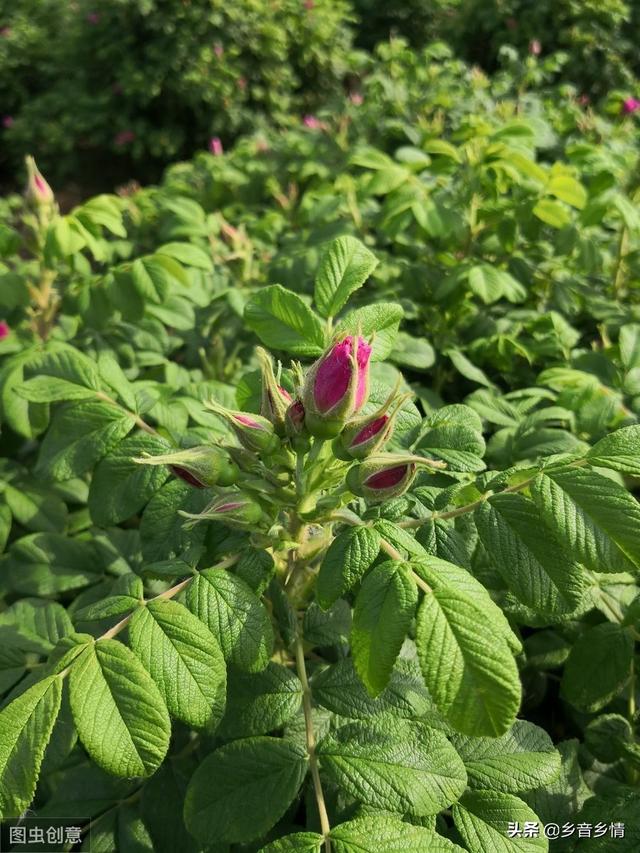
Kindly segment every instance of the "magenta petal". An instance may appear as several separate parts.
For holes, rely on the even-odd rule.
[[[395,486],[402,481],[410,467],[406,464],[402,465],[384,470],[372,475],[365,481],[365,485],[369,488],[374,489],[384,489]]]
[[[278,390],[279,390],[284,399],[290,402],[292,401],[292,397],[291,396],[287,390],[281,386],[278,386]]]
[[[383,415],[376,419],[363,428],[355,437],[351,443],[350,447],[356,447],[377,435],[385,426],[389,419],[388,415]]]
[[[197,479],[193,474],[183,467],[178,465],[170,465],[169,468],[173,474],[195,488],[206,488],[206,485]]]
[[[218,505],[215,509],[215,511],[221,513],[233,511],[244,506],[244,503],[241,501],[231,501],[224,504]]]
[[[356,393],[356,402],[355,406],[356,410],[360,409],[366,400],[369,362],[372,350],[371,346],[361,337],[358,340],[357,358],[358,372],[358,377]]]
[[[261,430],[264,428],[260,424],[253,419],[247,415],[243,414],[237,414],[234,419],[241,424],[250,428]]]
[[[350,337],[335,345],[319,366],[315,377],[314,392],[314,401],[319,412],[323,414],[329,411],[339,404],[348,392],[352,374],[351,352],[352,348],[352,338]]]

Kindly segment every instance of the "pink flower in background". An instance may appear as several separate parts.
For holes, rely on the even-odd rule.
[[[303,117],[303,122],[304,126],[310,129],[315,130],[320,130],[325,129],[326,125],[322,122],[316,117],[312,115],[308,114]]]
[[[0,323],[0,340],[3,340],[9,336],[10,332],[10,327],[6,321],[2,320]]]
[[[97,25],[100,21],[101,15],[97,12],[89,12],[86,17],[87,22],[91,25]]]
[[[4,26],[0,28],[0,37],[7,38],[11,35],[11,28],[7,26]]]
[[[267,141],[263,139],[259,139],[256,143],[256,150],[261,153],[264,153],[270,150],[269,145]]]
[[[243,91],[246,89],[247,85],[247,81],[245,77],[241,76],[237,80],[238,87]]]
[[[224,52],[224,48],[220,43],[216,43],[214,46],[214,52],[217,58],[221,58],[223,56]]]
[[[628,115],[632,114],[640,110],[640,100],[632,97],[625,99],[622,103],[622,110],[623,114]]]
[[[12,127],[14,123],[14,119],[13,117],[9,115],[5,115],[2,119],[2,126],[7,129]]]
[[[314,0],[304,0],[304,8],[309,11],[313,10],[315,8],[315,4]]]
[[[589,95],[585,94],[581,94],[578,99],[578,103],[582,106],[586,106],[590,103],[590,99]]]
[[[351,92],[349,95],[349,99],[351,103],[355,106],[359,106],[363,104],[364,100],[363,95],[358,92]]]
[[[222,143],[219,137],[216,136],[211,138],[209,142],[209,150],[213,155],[218,156],[222,156],[224,152]]]
[[[533,39],[529,45],[529,53],[534,56],[539,56],[542,49],[540,41],[537,39]]]
[[[125,145],[134,141],[136,137],[136,133],[129,129],[121,131],[115,136],[114,141],[117,146],[121,146]]]

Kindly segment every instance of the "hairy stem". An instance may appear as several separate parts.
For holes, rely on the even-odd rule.
[[[321,829],[324,839],[325,853],[331,853],[331,841],[329,835],[331,830],[319,771],[316,753],[316,742],[312,717],[311,691],[307,677],[302,632],[299,627],[295,648],[297,673],[303,688],[303,709],[305,721],[306,739],[306,745],[309,758],[309,764],[320,821]]]

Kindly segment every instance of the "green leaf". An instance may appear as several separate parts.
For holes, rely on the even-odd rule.
[[[56,480],[68,480],[92,470],[99,461],[117,445],[135,427],[135,419],[114,406],[109,406],[99,402],[87,401],[63,407],[56,412],[41,446],[36,467],[36,473]]]
[[[228,693],[225,715],[219,727],[219,733],[226,738],[245,737],[251,735],[262,735],[280,728],[300,709],[302,698],[302,685],[292,670],[270,661],[262,672],[248,674],[232,669],[229,673]]]
[[[464,765],[444,734],[421,723],[386,719],[380,722],[358,721],[346,724],[325,736],[318,745],[317,750],[324,773],[343,790],[360,801],[372,807],[419,816],[433,815],[455,802],[465,790],[467,779]]]
[[[159,688],[170,714],[194,728],[203,728],[223,711],[226,688],[226,671],[225,662],[215,637],[186,607],[176,601],[157,599],[136,610],[129,624],[130,645]]]
[[[125,439],[117,445],[113,451],[99,463],[94,473],[89,492],[89,509],[94,523],[100,526],[106,526],[124,521],[142,509],[149,500],[162,485],[169,475],[168,469],[163,466],[139,465],[132,460],[145,454],[158,455],[167,451],[169,445],[163,440],[155,436],[139,434]]]
[[[12,521],[12,513],[10,507],[4,502],[0,502],[0,555],[4,552],[11,531]]]
[[[555,228],[559,229],[569,224],[571,220],[571,216],[567,208],[557,202],[543,197],[533,208],[533,214],[541,221]]]
[[[527,820],[538,826],[539,822],[537,816],[528,805],[517,797],[510,794],[494,791],[468,791],[453,808],[452,812],[455,825],[469,849],[475,851],[489,851],[497,853],[542,853],[549,850],[548,841],[540,831],[540,837],[508,837],[509,822],[518,822],[522,828]]]
[[[339,600],[327,611],[322,610],[316,602],[312,601],[305,611],[303,622],[303,633],[305,641],[311,645],[323,647],[347,644],[352,623],[351,608],[345,600]]]
[[[12,544],[3,570],[13,590],[22,594],[46,596],[83,587],[100,579],[101,566],[96,565],[95,553],[89,542],[74,540],[56,533],[39,533],[23,537]]]
[[[559,469],[548,469],[540,474],[531,486],[532,496],[548,526],[553,529],[562,543],[567,544],[573,557],[593,571],[604,572],[636,571],[640,564],[640,504],[619,484],[594,472],[579,468],[564,467]]]
[[[460,350],[450,347],[444,352],[450,359],[453,365],[460,374],[471,381],[489,388],[493,387],[492,383],[483,371],[471,362],[467,356],[463,354]]]
[[[327,609],[336,601],[352,589],[363,577],[379,553],[380,539],[378,532],[371,528],[363,526],[357,526],[340,533],[332,542],[323,559],[316,583],[316,596],[322,608]]]
[[[0,645],[4,648],[12,648],[44,655],[49,654],[60,639],[73,631],[73,625],[65,609],[59,603],[36,598],[23,598],[13,604],[0,614]]]
[[[342,336],[359,333],[366,338],[372,340],[371,361],[382,361],[388,357],[392,350],[397,336],[400,322],[404,315],[403,307],[396,303],[377,303],[350,311],[339,323],[335,331],[336,336]]]
[[[271,655],[274,640],[272,626],[264,606],[246,583],[224,569],[210,568],[199,573],[190,584],[187,590],[187,606],[198,618],[207,625],[219,643],[226,661],[245,671],[253,672],[265,669]]]
[[[426,372],[434,365],[436,356],[435,351],[429,341],[424,338],[416,338],[404,332],[398,332],[393,349],[389,356],[389,360],[396,364],[408,367],[420,372]]]
[[[61,532],[65,529],[68,519],[67,507],[63,501],[49,489],[18,479],[6,485],[4,493],[5,500],[10,509],[14,519],[28,529],[38,532],[53,533]]]
[[[541,613],[554,615],[572,611],[578,605],[586,589],[587,579],[581,567],[567,555],[552,531],[547,528],[534,503],[520,494],[498,494],[485,501],[475,512],[476,525],[482,542],[493,564],[520,602]]]
[[[124,614],[136,609],[144,598],[144,589],[142,581],[136,574],[130,572],[119,577],[109,591],[109,595],[75,611],[74,618],[78,621],[93,621]]]
[[[599,711],[621,692],[631,676],[631,667],[633,659],[634,644],[630,633],[616,624],[607,622],[585,630],[578,638],[571,650],[565,666],[561,686],[562,696],[579,710],[590,712]]]
[[[592,465],[608,468],[630,474],[640,476],[640,425],[633,425],[619,429],[600,440],[588,451],[587,458]]]
[[[43,403],[74,400],[95,399],[96,394],[94,390],[61,378],[44,375],[32,378],[24,382],[15,389],[17,394],[30,402]]]
[[[323,836],[312,832],[299,832],[281,838],[268,844],[260,849],[259,853],[320,853],[323,842]]]
[[[186,272],[178,262],[166,255],[157,254],[136,259],[131,266],[126,268],[134,288],[143,299],[152,303],[159,304],[163,303],[167,297],[173,285],[178,284],[183,286],[188,285],[189,281]]]
[[[351,638],[353,656],[356,669],[370,695],[377,696],[388,684],[392,670],[413,618],[418,598],[417,588],[406,563],[390,560],[375,567],[367,576],[363,582],[356,600]]]
[[[16,698],[0,712],[0,814],[3,818],[20,816],[32,800],[45,751],[60,709],[62,694],[62,680],[56,676],[51,676],[38,682]]]
[[[299,296],[279,285],[274,285],[263,288],[255,293],[247,304],[244,313],[244,319],[247,326],[258,335],[262,342],[273,349],[286,351],[299,356],[317,356],[321,354],[325,345],[324,329],[320,319]]]
[[[468,278],[469,286],[472,292],[481,299],[484,304],[491,304],[504,297],[512,302],[519,302],[524,300],[527,294],[525,288],[508,273],[487,264],[481,264],[472,267],[469,271]]]
[[[349,236],[344,236],[336,239],[329,244],[322,258],[315,282],[314,298],[317,308],[324,317],[333,317],[341,310],[353,292],[362,286],[378,264],[376,257],[356,238]]]
[[[156,250],[158,254],[169,256],[185,266],[189,266],[207,271],[211,270],[213,266],[211,256],[200,247],[191,243],[179,242],[171,242],[160,246]]]
[[[391,713],[401,718],[419,718],[431,710],[431,702],[424,685],[418,665],[401,658],[397,660],[386,688],[374,699],[367,692],[358,676],[352,658],[346,658],[315,673],[312,679],[312,689],[314,700],[319,704],[338,715],[354,719],[369,719],[374,716]]]
[[[89,644],[72,663],[70,674],[70,696],[73,715],[80,739],[92,759],[106,771],[126,778],[151,775],[162,763],[169,745],[171,726],[167,709],[157,686],[133,652],[116,640],[106,639]]]
[[[431,457],[445,461],[453,470],[467,472],[475,472],[482,471],[486,467],[482,458],[486,449],[485,443],[481,434],[468,425],[444,422],[431,427],[421,437],[415,449],[423,451]]]
[[[587,202],[588,197],[585,189],[579,181],[569,175],[563,174],[556,174],[551,176],[546,189],[551,194],[575,208],[580,209],[584,208]]]
[[[484,600],[453,584],[439,568],[446,570],[447,564],[435,558],[413,562],[414,569],[430,587],[430,592],[425,594],[418,611],[416,630],[416,642],[423,675],[430,694],[439,710],[456,730],[464,734],[478,736],[483,735],[495,737],[504,734],[514,722],[521,701],[521,688],[517,665],[502,626],[502,614],[498,617],[492,609],[499,611],[488,597]]]
[[[389,814],[369,814],[341,824],[332,829],[330,835],[333,853],[411,853],[419,851],[426,853],[465,853],[462,848],[428,828],[420,826],[415,826]]]
[[[201,524],[190,530],[185,527],[184,518],[178,514],[179,510],[195,513],[202,511],[211,498],[211,491],[195,489],[177,478],[164,484],[151,499],[144,510],[140,526],[140,534],[144,560],[153,563],[173,560],[189,551],[196,553],[204,541],[207,530],[206,525]],[[185,573],[181,567],[175,577]]]
[[[453,736],[452,741],[466,768],[470,787],[510,793],[516,793],[540,787],[553,781],[560,773],[560,756],[546,732],[542,729],[525,720],[516,720],[510,731],[499,738],[482,738]]]
[[[250,841],[259,837],[271,829],[284,813],[296,796],[307,770],[307,757],[305,749],[287,740],[268,737],[253,737],[231,743],[221,747],[205,758],[190,781],[185,800],[185,819],[188,830],[203,844],[208,844],[212,839],[234,843]]]

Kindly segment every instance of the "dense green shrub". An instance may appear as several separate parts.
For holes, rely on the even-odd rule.
[[[298,123],[318,102],[340,89],[343,77],[352,67],[347,3],[324,0],[306,4],[295,0],[244,0],[230,4],[219,0],[149,0],[94,2],[84,0],[73,4],[54,4],[56,12],[31,18],[19,4],[6,10],[3,18],[9,31],[0,41],[1,89],[13,92],[7,101],[14,123],[2,131],[4,147],[15,168],[17,156],[34,152],[53,177],[67,180],[81,177],[104,186],[130,174],[145,180],[157,175],[159,165],[207,147],[213,137],[220,137],[223,145],[265,121]],[[29,86],[30,72],[23,63],[26,55],[34,64],[34,84]],[[22,65],[11,59],[21,55]]]

